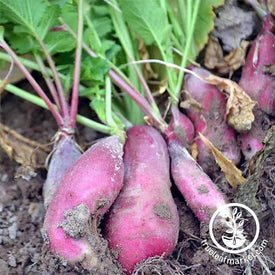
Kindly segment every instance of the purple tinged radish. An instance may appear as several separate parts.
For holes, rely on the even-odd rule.
[[[87,240],[83,237],[89,220],[92,219],[94,227],[89,229],[93,233],[97,233],[95,228],[98,221],[108,210],[117,196],[122,186],[123,181],[124,169],[122,157],[123,154],[122,145],[117,137],[112,136],[107,138],[101,139],[82,155],[65,174],[48,208],[45,219],[44,226],[51,252],[65,259],[70,263],[83,262],[87,268],[92,268],[95,264],[96,258],[93,249]],[[75,219],[71,219],[75,216]]]
[[[238,145],[237,145],[235,132],[231,127],[227,125],[225,120],[226,104],[226,98],[218,89],[215,85],[211,85],[203,81],[192,75],[188,74],[185,77],[184,89],[188,91],[192,97],[202,106],[200,111],[192,107],[185,111],[193,123],[195,128],[195,139],[198,149],[198,162],[206,173],[211,174],[218,167],[211,152],[201,140],[199,137],[199,133],[201,133],[209,140],[228,158],[235,164],[238,164],[240,160],[240,150]],[[191,70],[204,77],[209,75],[209,72],[201,68],[191,67]]]
[[[265,20],[261,31],[255,40],[250,50],[246,59],[246,62],[243,68],[241,78],[239,84],[252,99],[258,102],[258,106],[266,113],[270,115],[275,115],[275,78],[272,74],[265,72],[265,68],[271,65],[274,66],[275,64],[275,25],[274,20],[270,14]]]
[[[142,126],[132,127],[127,133],[127,139],[124,148],[124,156],[125,174],[124,185],[106,220],[105,227],[105,236],[109,242],[109,246],[118,253],[118,260],[122,266],[126,269],[129,274],[137,263],[152,256],[170,254],[176,245],[179,231],[179,219],[176,206],[173,200],[170,190],[171,185],[169,171],[169,157],[166,143],[158,131],[149,126]]]
[[[171,159],[171,174],[176,186],[184,197],[187,203],[199,220],[208,224],[213,214],[219,207],[224,205],[227,203],[222,193],[218,190],[216,186],[209,177],[205,174],[201,168],[195,161],[184,147],[181,146],[178,142],[174,140],[170,140],[168,146],[169,152]],[[230,215],[230,211],[226,214]]]
[[[185,115],[179,111],[178,107],[174,106],[172,106],[172,118],[170,122],[168,127],[165,130],[165,137],[166,137],[170,140],[172,139],[177,140],[183,143],[185,147],[189,148],[193,141],[194,135],[194,128],[193,124],[189,118]]]
[[[76,144],[72,138],[67,136],[62,136],[59,141],[55,143],[55,148],[51,156],[50,162],[47,175],[47,178],[43,185],[44,206],[47,210],[49,204],[51,201],[63,177],[67,171],[73,164],[81,155],[81,153],[77,147]]]
[[[270,66],[275,66],[275,37],[274,33],[275,27],[274,20],[270,14],[265,20],[261,31],[255,40],[248,54],[245,65],[242,71],[242,75],[239,84],[252,99],[258,102],[258,106],[254,110],[255,121],[253,122],[251,130],[247,133],[241,134],[241,148],[246,160],[250,160],[253,155],[263,147],[262,143],[265,136],[270,125],[267,125],[267,114],[275,116],[275,78],[274,74],[266,72],[266,69]]]

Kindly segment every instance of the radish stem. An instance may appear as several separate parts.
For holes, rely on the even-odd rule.
[[[52,96],[56,105],[58,106],[58,110],[60,111],[61,110],[59,98],[55,87],[52,81],[51,80],[45,65],[44,65],[43,61],[39,55],[38,54],[34,54],[35,57],[38,65],[39,65],[41,71],[43,75],[43,77]]]
[[[196,0],[194,6],[193,14],[192,15],[191,8],[191,4],[189,0],[188,3],[188,19],[190,19],[191,17],[190,24],[190,28],[188,28],[188,33],[186,37],[186,42],[184,52],[181,63],[181,67],[185,67],[187,62],[188,56],[190,49],[191,44],[196,23],[197,19],[197,16],[200,4],[200,0]],[[182,71],[179,73],[177,85],[175,90],[175,94],[177,98],[178,97],[180,92],[183,80],[183,71]]]
[[[37,38],[38,42],[40,45],[46,57],[48,63],[52,71],[55,82],[59,96],[61,105],[61,114],[64,119],[65,117],[65,122],[68,117],[69,117],[69,113],[67,101],[66,102],[64,90],[58,73],[55,66],[54,62],[44,43],[41,39]]]
[[[110,77],[106,76],[105,82],[106,94],[106,120],[108,125],[114,125],[114,122],[112,116],[111,101],[112,103],[112,90]]]
[[[80,74],[81,58],[82,48],[83,28],[83,0],[79,0],[78,5],[78,19],[76,49],[75,59],[74,70],[73,82],[72,93],[71,103],[70,122],[71,126],[74,130],[76,122],[76,117],[78,105],[79,90]]]

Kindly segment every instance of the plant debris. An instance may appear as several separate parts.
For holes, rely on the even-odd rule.
[[[228,182],[231,186],[235,188],[239,185],[241,185],[247,180],[242,176],[242,172],[233,164],[231,160],[230,160],[221,153],[209,140],[200,133],[199,132],[200,137],[204,143],[211,151],[214,156],[217,163],[223,172]]]
[[[228,55],[224,56],[223,53],[222,48],[217,38],[211,35],[207,46],[205,54],[204,61],[205,66],[209,69],[215,70],[219,75],[229,75],[229,79],[233,73],[233,72],[237,70],[245,64],[245,60],[246,54],[249,44],[249,42],[245,40],[242,40],[240,45],[229,53]]]
[[[207,76],[209,77],[202,78],[207,82],[214,85],[218,85],[223,92],[229,96],[226,107],[226,120],[229,125],[239,132],[244,132],[250,130],[254,119],[253,109],[257,102],[252,100],[238,84],[231,80],[212,75]]]

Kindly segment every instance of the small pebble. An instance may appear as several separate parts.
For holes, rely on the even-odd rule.
[[[42,222],[42,221],[44,217],[44,211],[45,213],[44,207],[42,203],[32,203],[29,205],[28,212],[31,216],[32,223],[37,223]]]
[[[0,213],[3,211],[4,207],[4,206],[0,201]]]
[[[6,173],[2,175],[1,180],[3,183],[7,183],[9,180],[8,173],[7,175]]]
[[[8,226],[8,230],[10,239],[15,240],[16,238],[17,224],[17,222],[14,222],[9,228]]]
[[[9,254],[8,257],[8,264],[12,267],[16,267],[17,265],[15,257],[11,254]]]

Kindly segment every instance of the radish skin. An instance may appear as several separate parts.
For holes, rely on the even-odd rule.
[[[259,34],[255,40],[248,54],[245,65],[242,71],[242,75],[239,84],[252,99],[258,102],[258,106],[254,110],[255,121],[253,122],[251,130],[247,133],[241,134],[241,150],[247,161],[251,159],[253,155],[263,147],[262,143],[270,125],[266,125],[266,114],[275,115],[275,79],[274,75],[264,72],[264,66],[275,65],[275,37],[274,33],[275,27],[274,20],[271,15],[270,15],[265,18],[261,32]]]
[[[237,144],[234,130],[226,124],[225,118],[226,102],[225,96],[221,94],[217,87],[209,84],[201,80],[190,74],[185,76],[185,80],[184,89],[188,91],[193,98],[202,106],[200,112],[192,108],[185,110],[188,116],[194,124],[195,130],[195,142],[198,148],[198,162],[206,173],[211,174],[213,173],[214,168],[218,168],[214,158],[211,152],[201,140],[199,137],[199,133],[201,133],[209,140],[228,158],[235,164],[238,164],[240,160],[240,150]],[[192,71],[204,77],[208,76],[209,72],[201,68],[191,67]]]
[[[47,178],[43,186],[44,208],[47,209],[49,204],[51,201],[63,177],[67,171],[73,164],[81,155],[81,153],[76,146],[76,145],[72,138],[65,136],[60,139],[55,145],[55,148],[51,158],[47,175]]]
[[[168,146],[169,152],[171,159],[171,174],[176,186],[184,197],[187,203],[199,220],[208,224],[214,212],[221,206],[227,203],[223,195],[217,188],[210,178],[205,174],[201,168],[190,155],[187,150],[183,147],[175,140],[170,140]]]
[[[165,254],[166,256],[171,253],[177,242],[179,227],[179,219],[176,206],[173,200],[170,190],[171,184],[169,176],[169,157],[166,143],[160,134],[153,127],[143,125],[131,128],[127,133],[127,138],[124,149],[125,180],[124,185],[118,198],[115,202],[107,218],[105,225],[105,235],[111,248],[117,251],[118,255],[118,260],[129,275],[137,263],[152,256]]]
[[[266,113],[270,115],[275,115],[275,76],[264,72],[264,66],[271,65],[275,65],[275,49],[274,20],[269,17],[264,22],[262,30],[254,41],[246,59],[246,62],[243,68],[241,78],[239,84],[252,99],[258,102],[258,106]]]
[[[189,148],[193,141],[194,135],[194,126],[190,119],[185,115],[179,111],[178,107],[174,106],[172,106],[172,118],[167,129],[165,131],[165,136],[169,139],[177,140],[183,143],[185,147]]]
[[[87,219],[87,208],[89,215],[92,215],[93,221],[96,222],[103,216],[110,207],[117,196],[122,186],[124,171],[122,156],[123,154],[122,146],[118,138],[113,136],[106,138],[100,140],[95,144],[80,157],[67,172],[63,178],[47,211],[44,224],[44,228],[46,232],[49,244],[49,248],[51,252],[65,259],[70,263],[75,263],[85,261],[85,266],[92,267],[95,260],[91,245],[80,235],[75,239],[68,234],[62,225],[65,223],[65,218],[67,211],[72,211],[77,208],[81,209],[80,215]]]

